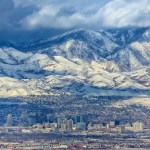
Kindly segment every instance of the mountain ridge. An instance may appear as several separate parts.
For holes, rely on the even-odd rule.
[[[28,45],[30,51],[26,52],[22,50],[11,47],[9,44],[4,45],[0,45],[0,87],[1,89],[0,96],[5,97],[10,96],[29,95],[58,94],[62,93],[88,95],[96,95],[109,93],[117,95],[122,91],[121,94],[128,93],[129,96],[134,91],[133,95],[140,91],[141,95],[143,90],[146,95],[150,89],[150,28],[130,28],[128,29],[116,29],[96,31],[91,30],[79,29],[68,32],[56,37],[49,39],[46,41],[39,41]]]

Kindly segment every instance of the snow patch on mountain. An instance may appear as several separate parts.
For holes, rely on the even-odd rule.
[[[31,51],[31,52],[22,52],[13,48],[4,46],[0,48],[0,90],[0,97],[36,95],[53,94],[62,94],[62,93],[78,95],[134,95],[138,94],[141,95],[143,91],[147,94],[150,89],[150,30],[146,28],[134,28],[132,29],[116,29],[96,31],[80,29],[81,30],[75,30],[59,36],[45,40],[39,41],[28,45]]]
[[[117,102],[114,104],[113,103],[113,107],[119,108],[126,107],[133,105],[141,105],[147,107],[149,107],[150,109],[150,98],[148,97],[136,97],[131,99],[125,100],[124,100]]]

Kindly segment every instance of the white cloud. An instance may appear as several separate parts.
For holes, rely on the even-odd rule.
[[[40,7],[39,10],[30,15],[26,17],[20,22],[23,26],[29,28],[27,29],[42,28],[40,27],[47,28],[68,28],[73,27],[79,25],[88,23],[88,16],[86,13],[88,9],[89,11],[90,6],[83,9],[81,9],[77,4],[78,4],[77,2],[75,8],[74,5],[73,7],[74,3],[55,3],[55,1],[53,1],[53,3]],[[73,8],[73,13],[65,13],[71,8]]]
[[[100,17],[102,21],[104,27],[105,26],[123,27],[125,26],[150,26],[150,0],[132,0],[128,1],[124,0],[114,0],[106,5],[101,9],[99,11],[97,15],[97,18]]]
[[[87,0],[73,2],[68,0],[64,1],[56,0],[46,0],[41,2],[41,0],[37,0],[35,4],[35,0],[26,0],[26,4],[24,1],[18,0],[14,0],[15,2],[16,7],[19,7],[20,5],[25,7],[31,5],[38,8],[39,9],[22,19],[20,22],[24,27],[28,29],[45,28],[68,28],[84,26],[93,26],[114,27],[137,26],[150,26],[150,0],[112,0],[107,3],[108,4],[102,5],[93,0],[93,3],[84,3],[82,2],[87,2]],[[74,7],[74,11],[71,13],[63,13],[66,12]]]

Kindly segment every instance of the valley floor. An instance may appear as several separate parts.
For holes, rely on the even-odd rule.
[[[30,150],[40,150],[67,149],[65,150],[73,149],[77,150],[78,149],[82,149],[97,150],[95,149],[102,150],[149,150],[150,148],[150,132],[148,133],[131,133],[113,134],[93,135],[87,135],[89,136],[81,135],[72,135],[68,133],[64,134],[53,134],[55,133],[49,134],[40,134],[42,133],[34,134],[5,134],[0,134],[0,148],[4,150],[6,149],[21,150],[25,150],[23,149]]]

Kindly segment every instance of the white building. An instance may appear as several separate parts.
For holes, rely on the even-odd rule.
[[[128,131],[132,131],[134,129],[132,127],[129,123],[125,125],[125,130]]]
[[[141,122],[134,122],[132,125],[134,133],[135,132],[142,132],[143,130],[143,126],[145,125]]]

